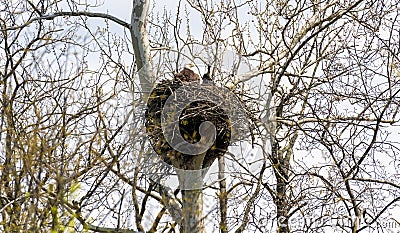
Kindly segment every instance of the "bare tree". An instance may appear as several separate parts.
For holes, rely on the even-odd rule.
[[[0,76],[1,80],[0,229],[5,232],[61,232],[66,231],[115,232],[176,232],[190,215],[201,232],[254,232],[385,232],[385,228],[399,226],[399,218],[393,214],[399,207],[399,148],[396,136],[399,119],[399,37],[400,33],[398,1],[257,1],[178,1],[173,9],[161,11],[147,0],[133,1],[130,22],[104,11],[97,2],[57,1],[5,1],[0,2]],[[143,104],[156,78],[172,77],[186,61],[195,62],[200,75],[211,65],[211,75],[217,85],[229,87],[244,103],[252,128],[249,142],[235,142],[225,156],[219,159],[219,179],[207,184],[188,201],[179,192],[150,181],[141,167],[150,149],[143,128]]]

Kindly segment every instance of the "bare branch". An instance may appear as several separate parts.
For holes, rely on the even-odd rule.
[[[101,18],[110,20],[128,29],[132,28],[131,27],[130,24],[120,19],[109,14],[104,13],[88,12],[83,11],[80,11],[76,12],[55,12],[55,13],[34,18],[29,20],[23,24],[19,26],[11,27],[3,29],[0,30],[4,31],[17,30],[26,27],[32,23],[37,21],[44,20],[52,20],[58,17],[71,16],[84,16],[94,18]]]

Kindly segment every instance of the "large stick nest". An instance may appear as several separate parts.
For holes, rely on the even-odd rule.
[[[197,169],[210,167],[216,158],[224,155],[230,143],[231,133],[231,124],[229,118],[222,108],[218,107],[216,103],[203,100],[190,103],[183,111],[179,118],[179,130],[182,136],[187,142],[192,143],[199,142],[200,138],[199,129],[200,124],[205,121],[209,121],[213,123],[216,128],[216,139],[211,147],[206,151],[201,167],[193,164],[195,160],[198,162],[195,157],[200,155],[191,155],[183,154],[177,151],[170,146],[164,136],[161,125],[162,110],[169,96],[183,84],[180,80],[175,79],[171,80],[164,80],[157,84],[151,93],[147,102],[147,109],[145,115],[146,122],[145,123],[148,137],[153,148],[163,161],[180,169]]]

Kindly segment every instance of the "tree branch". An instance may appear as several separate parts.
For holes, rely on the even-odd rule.
[[[128,23],[118,18],[108,14],[103,13],[89,12],[83,11],[79,11],[77,12],[56,12],[52,14],[38,17],[32,19],[19,26],[12,27],[3,29],[0,30],[5,31],[7,31],[20,29],[25,27],[29,25],[34,22],[42,20],[52,20],[58,17],[69,16],[83,16],[95,18],[101,18],[110,20],[128,29],[132,26]]]
[[[134,51],[135,57],[135,61],[139,75],[139,79],[141,88],[144,95],[144,99],[146,99],[148,94],[152,88],[155,79],[153,73],[151,60],[150,49],[150,45],[146,28],[146,25],[150,0],[133,0],[133,5],[131,19],[131,26],[130,30],[131,34],[132,44]]]
[[[379,120],[375,118],[372,118],[352,116],[347,117],[337,116],[338,117],[324,118],[311,118],[311,117],[300,119],[297,121],[290,119],[286,119],[278,117],[276,119],[277,122],[290,126],[297,126],[308,123],[319,122],[346,122],[350,121],[367,122],[376,122]],[[382,123],[392,124],[395,123],[395,120],[391,119],[392,120],[380,120],[381,124]]]
[[[285,49],[276,56],[271,57],[271,58],[264,62],[261,66],[247,72],[236,79],[234,84],[236,85],[240,83],[245,82],[259,75],[267,72],[270,67],[274,65],[275,62],[287,57],[289,58],[285,63],[284,67],[286,67],[292,59],[305,44],[311,39],[318,35],[322,31],[341,18],[347,13],[356,7],[364,1],[359,0],[347,8],[330,15],[324,19],[318,20],[318,15],[313,15],[298,32],[291,42],[291,46],[289,48]],[[327,23],[319,29],[308,37],[305,36],[314,28],[323,24],[323,23]],[[336,1],[328,5],[320,11],[326,11],[330,7],[334,5]],[[300,44],[294,52],[291,52],[299,42]],[[254,55],[258,53],[262,51],[255,51]],[[304,38],[306,39],[302,42],[300,41]],[[283,75],[285,72],[284,72],[280,75]],[[282,69],[285,71],[286,68]]]

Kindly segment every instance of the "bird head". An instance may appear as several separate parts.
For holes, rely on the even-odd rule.
[[[193,63],[189,63],[185,65],[184,68],[191,70],[192,70],[192,68],[196,65]]]

